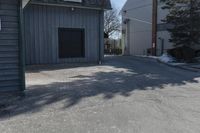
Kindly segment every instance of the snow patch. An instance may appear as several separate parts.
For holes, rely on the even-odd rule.
[[[175,63],[176,61],[173,57],[166,53],[164,54],[158,58],[158,60],[164,63]]]

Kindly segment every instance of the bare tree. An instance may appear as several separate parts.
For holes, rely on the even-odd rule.
[[[107,11],[106,11],[104,15],[104,31],[109,37],[113,35],[115,33],[119,32],[120,30],[121,25],[120,18],[118,14],[118,11],[115,9]]]

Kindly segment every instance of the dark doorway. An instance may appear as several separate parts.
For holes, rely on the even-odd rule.
[[[84,29],[80,29],[72,28],[74,29],[68,28],[59,28],[58,32],[59,40],[59,58],[81,58],[85,57],[85,53],[84,40],[85,34]]]

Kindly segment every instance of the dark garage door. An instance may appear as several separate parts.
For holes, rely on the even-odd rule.
[[[81,58],[85,57],[84,38],[84,29],[75,29],[63,28],[59,28],[59,58]]]

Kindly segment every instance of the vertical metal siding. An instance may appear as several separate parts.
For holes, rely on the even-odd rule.
[[[101,24],[101,28],[103,28],[103,13],[101,14],[97,10],[81,9],[76,8],[73,12],[71,8],[65,7],[52,6],[36,5],[30,5],[24,10],[25,28],[25,34],[26,56],[26,65],[39,64],[51,64],[56,63],[79,62],[94,62],[98,61],[99,39],[99,24]],[[69,28],[81,28],[85,29],[85,58],[59,59],[58,54],[59,56],[58,45],[58,27]],[[100,15],[102,15],[101,20],[99,22]],[[102,31],[101,30],[103,36],[103,29]],[[104,39],[101,37],[102,41]]]
[[[18,23],[19,17],[19,1],[17,0],[0,0],[0,16],[2,23],[2,28],[0,32],[0,91],[10,91],[18,90],[20,89],[20,85],[19,66],[19,45],[18,47],[19,41],[19,21]]]

